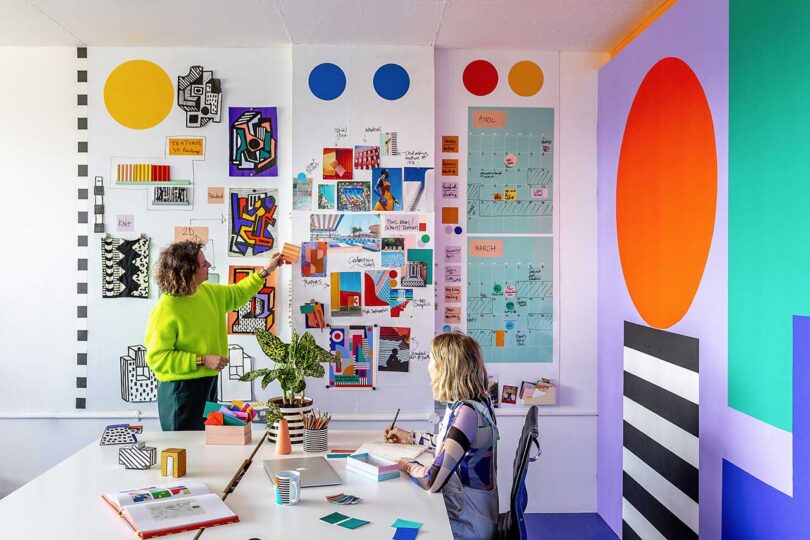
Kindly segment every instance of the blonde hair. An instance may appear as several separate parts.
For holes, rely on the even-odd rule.
[[[430,353],[434,362],[434,376],[431,382],[434,399],[447,402],[454,402],[462,400],[488,397],[488,378],[481,350],[477,342],[473,339],[459,332],[452,332],[439,335],[435,337],[432,343]]]

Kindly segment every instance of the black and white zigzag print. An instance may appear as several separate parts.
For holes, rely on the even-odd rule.
[[[88,152],[88,90],[87,47],[78,47],[76,51],[76,88],[77,122],[76,126],[77,162],[77,286],[76,290],[77,312],[77,338],[75,354],[76,372],[75,382],[76,386],[75,409],[86,409],[87,369],[87,354],[88,332],[87,328],[88,306],[88,281],[87,277],[88,267],[89,217]]]
[[[699,343],[697,339],[636,324],[625,322],[624,331],[623,456],[623,488],[622,511],[624,539],[661,539],[686,540],[699,538]]]
[[[125,297],[148,298],[149,294],[149,279],[148,272],[150,239],[144,235],[135,240],[126,240],[113,237],[107,233],[102,241],[103,287],[103,298]]]

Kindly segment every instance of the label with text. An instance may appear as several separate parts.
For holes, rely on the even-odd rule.
[[[459,193],[458,186],[458,182],[442,182],[442,199],[458,199]]]
[[[458,176],[458,172],[459,166],[458,159],[442,159],[442,176]]]
[[[134,232],[134,215],[118,215],[117,217],[116,232]]]
[[[174,242],[190,241],[202,244],[207,244],[209,239],[209,231],[208,227],[180,226],[175,226]]]
[[[472,128],[506,128],[506,111],[502,110],[477,110],[472,112]]]
[[[208,204],[224,204],[224,187],[209,187],[207,196]]]
[[[450,136],[445,135],[441,137],[442,148],[442,152],[447,153],[459,153],[459,137],[454,135]]]
[[[387,233],[396,232],[419,232],[419,214],[406,214],[404,215],[384,215],[384,229]]]
[[[469,243],[469,257],[501,257],[503,254],[503,244],[502,240],[471,240]]]
[[[201,137],[169,137],[167,140],[167,152],[168,156],[204,156],[205,148],[205,138]]]

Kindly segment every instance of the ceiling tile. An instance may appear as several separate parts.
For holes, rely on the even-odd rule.
[[[0,4],[0,46],[74,46],[82,43],[34,6],[23,0],[3,0]]]

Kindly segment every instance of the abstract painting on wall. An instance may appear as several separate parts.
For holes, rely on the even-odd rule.
[[[331,301],[330,312],[332,317],[353,316],[358,316],[362,314],[361,301],[361,289],[360,272],[332,272],[330,276],[330,295]]]
[[[324,305],[321,303],[313,300],[300,306],[300,312],[304,315],[305,323],[305,328],[309,329],[312,328],[322,329],[326,327]]]
[[[364,272],[364,282],[365,296],[364,305],[371,307],[390,306],[391,277],[388,270],[373,270]]]
[[[346,328],[331,327],[330,332],[330,350],[334,356],[329,365],[329,371],[328,375],[330,387],[359,388],[368,388],[373,387],[374,380],[374,326],[350,326]]]
[[[624,322],[624,402],[623,413],[623,509],[622,513],[624,538],[652,537],[677,538],[698,538],[699,503],[699,341],[693,338],[632,323]],[[656,531],[649,531],[651,525]]]
[[[276,273],[270,273],[266,279],[263,287],[244,305],[227,314],[227,328],[229,334],[252,334],[259,329],[265,329],[275,334],[276,328]],[[245,266],[229,266],[229,284],[235,284],[262,268],[261,267]]]
[[[349,180],[353,179],[353,153],[352,148],[323,148],[323,164],[322,171],[324,180],[330,179]]]
[[[230,133],[230,153],[229,176],[278,176],[277,156],[278,152],[278,136],[277,109],[273,107],[248,108],[242,107],[229,107]]]
[[[410,348],[410,337],[411,329],[404,327],[384,327],[379,328],[379,343],[378,366],[379,371],[400,372],[409,372]]]
[[[222,89],[220,78],[213,78],[213,71],[205,71],[202,66],[191,66],[187,75],[178,77],[177,86],[177,102],[179,107],[186,112],[186,128],[197,128],[205,126],[210,122],[220,123],[221,119]]]
[[[301,273],[302,277],[326,277],[326,270],[328,246],[326,242],[302,242]]]
[[[228,255],[233,256],[266,256],[268,251],[272,250],[276,247],[277,229],[277,214],[278,189],[230,189],[229,237],[229,246]]]
[[[150,239],[145,235],[141,235],[137,240],[126,240],[113,237],[108,234],[102,239],[101,246],[102,250],[103,280],[102,297],[107,298],[117,298],[126,297],[149,298],[149,255]]]

